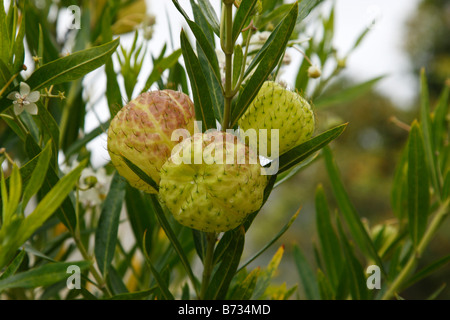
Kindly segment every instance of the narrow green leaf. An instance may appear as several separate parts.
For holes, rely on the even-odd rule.
[[[319,293],[318,282],[316,281],[316,277],[307,260],[303,253],[297,245],[294,245],[293,250],[293,255],[296,266],[300,277],[303,290],[307,299],[310,300],[317,300],[320,298]]]
[[[9,200],[8,191],[5,180],[3,170],[0,163],[0,172],[1,178],[0,183],[1,183],[0,187],[1,191],[2,207],[2,223],[5,224],[8,218],[9,214],[9,203],[8,205]]]
[[[12,276],[16,273],[20,266],[26,254],[26,251],[24,250],[20,250],[19,254],[15,257],[13,261],[8,265],[6,269],[0,276],[0,281]]]
[[[9,59],[8,55],[10,48],[10,42],[8,37],[8,33],[7,18],[3,3],[1,0],[0,4],[1,8],[0,9],[0,59],[4,61],[8,61]]]
[[[74,231],[76,224],[76,218],[74,206],[69,196],[68,198],[64,199],[60,207],[56,209],[56,214],[60,220],[68,229]],[[37,155],[42,151],[40,147],[30,135],[27,135],[25,142],[26,148],[27,153],[29,157],[34,159],[29,161],[23,169],[31,176],[31,170],[33,170],[35,165],[37,162]],[[47,172],[47,177],[41,189],[42,194],[47,194],[58,182],[60,180],[58,175],[56,173],[54,168],[50,164],[50,166]]]
[[[220,72],[219,65],[214,47],[214,43],[213,34],[212,36],[207,22],[199,7],[191,0],[192,9],[194,14],[195,22],[187,20],[187,22],[196,39],[198,58],[209,87],[208,93],[209,92],[213,106],[215,117],[221,122],[223,117],[224,101],[222,86],[222,82]]]
[[[116,172],[113,177],[110,189],[103,205],[95,236],[95,255],[98,266],[103,275],[106,275],[114,256],[117,240],[117,236],[119,223],[119,219],[122,207],[123,200],[125,196],[125,188],[126,184],[123,178]]]
[[[270,285],[273,277],[278,268],[284,253],[284,245],[282,245],[276,252],[270,261],[266,269],[262,271],[257,281],[252,297],[252,299],[260,299],[264,297],[265,292]]]
[[[28,78],[27,82],[30,86],[32,90],[38,90],[53,85],[78,79],[79,78],[103,65],[116,49],[119,44],[119,38],[108,43],[95,47],[76,52],[72,54],[53,61],[42,66],[37,70]]]
[[[435,149],[439,152],[441,151],[445,144],[444,142],[447,134],[445,130],[445,124],[449,122],[449,121],[446,117],[449,111],[449,100],[450,86],[444,86],[444,87],[438,101],[433,113],[432,124],[431,126],[434,139],[434,143]]]
[[[446,255],[448,256],[443,257],[423,268],[415,273],[407,282],[407,283],[402,287],[407,288],[437,271],[439,269],[450,263],[450,255]]]
[[[39,203],[33,212],[21,221],[17,231],[13,234],[7,236],[3,233],[7,232],[5,227],[0,230],[0,239],[7,239],[6,242],[0,243],[0,266],[3,266],[20,246],[53,214],[72,190],[73,187],[78,180],[82,170],[86,164],[86,161],[82,161],[80,165],[58,181],[58,182],[45,196]]]
[[[263,29],[267,24],[272,22],[273,21],[278,21],[283,18],[290,9],[291,8],[291,4],[287,3],[279,6],[273,10],[270,10],[262,16],[258,17],[255,22],[255,26],[259,29]]]
[[[225,298],[230,284],[236,272],[243,250],[245,239],[244,227],[239,227],[236,231],[235,235],[224,254],[222,261],[213,275],[206,293],[206,299],[220,300]]]
[[[340,282],[340,276],[343,268],[347,268],[344,264],[344,260],[339,243],[339,239],[333,227],[326,197],[322,186],[320,184],[316,191],[315,199],[316,213],[316,224],[319,240],[320,240],[321,254],[325,266],[326,272],[335,291],[336,291]]]
[[[264,55],[254,73],[248,81],[240,95],[235,106],[232,111],[231,122],[230,127],[234,127],[239,119],[245,112],[251,102],[257,94],[262,85],[267,79],[270,74],[277,65],[281,57],[285,50],[287,44],[295,25],[295,20],[297,16],[298,4],[294,3],[289,13],[272,34],[268,41],[273,36],[273,41],[271,41],[264,53]]]
[[[202,132],[216,127],[216,121],[214,117],[214,113],[212,107],[211,95],[203,93],[208,92],[208,85],[197,56],[195,54],[184,31],[182,31],[180,35],[181,47],[185,61],[186,69],[190,79],[194,100],[196,119],[202,122]]]
[[[339,104],[345,103],[353,100],[367,92],[371,89],[381,80],[386,77],[383,75],[369,80],[365,82],[361,83],[349,88],[341,89],[336,93],[328,95],[327,94],[314,100],[314,105],[317,109],[329,107],[334,105]]]
[[[274,188],[276,188],[280,185],[287,181],[294,176],[299,172],[313,163],[318,159],[319,159],[319,153],[316,153],[310,156],[305,160],[285,171],[277,176],[277,179]]]
[[[125,294],[129,292],[124,283],[123,282],[121,275],[119,275],[115,268],[111,265],[110,265],[108,269],[107,276],[107,282],[112,291],[114,295],[121,295]]]
[[[240,267],[239,268],[237,272],[239,272],[263,253],[277,241],[290,227],[294,222],[298,216],[300,212],[301,208],[300,207],[287,223],[271,240],[266,243],[266,245],[250,258]]]
[[[161,206],[158,201],[157,196],[152,194],[150,197],[153,208],[158,220],[165,233],[169,239],[173,247],[177,253],[179,258],[193,285],[197,293],[198,280],[195,277],[193,273],[191,268],[190,263],[178,239],[165,216],[164,212]]]
[[[12,70],[13,74],[17,73],[23,70],[23,66],[25,55],[24,45],[25,27],[26,13],[22,11],[22,15],[21,22],[19,27],[19,31],[15,40],[12,50],[14,55],[14,61]]]
[[[298,12],[297,23],[301,22],[302,20],[306,18],[313,9],[323,1],[324,0],[301,0],[298,8]]]
[[[19,204],[20,199],[22,192],[22,180],[20,175],[20,171],[16,164],[13,164],[13,167],[10,179],[9,190],[9,195],[6,206],[3,212],[3,222],[6,226],[13,218],[13,216],[16,211]],[[2,191],[2,199],[6,193],[4,195]],[[4,190],[6,191],[6,185]]]
[[[407,145],[402,152],[399,163],[397,165],[395,172],[392,186],[391,197],[391,202],[392,208],[398,219],[402,221],[406,214],[407,210],[407,168],[408,154],[408,150]]]
[[[67,272],[68,267],[75,265],[79,267],[83,271],[89,267],[90,262],[86,261],[80,261],[76,262],[65,262],[51,263],[23,272],[16,274],[0,281],[0,291],[12,288],[33,288],[47,286],[68,278],[71,274]]]
[[[141,169],[126,158],[122,156],[122,158],[126,164],[137,176],[156,190],[159,190],[159,187],[157,183]]]
[[[154,232],[158,226],[153,209],[147,197],[140,191],[128,185],[126,187],[126,197],[125,195],[126,202],[127,214],[136,242],[139,248],[143,249],[143,243],[142,243],[145,232],[147,241],[146,248],[152,248],[152,239]]]
[[[168,287],[166,283],[154,266],[154,265],[148,254],[148,252],[145,246],[146,241],[145,240],[145,234],[143,243],[144,245],[143,251],[144,255],[146,261],[149,266],[153,276],[155,279],[158,286],[161,291],[162,294],[166,300],[174,300],[174,298]]]
[[[260,268],[256,268],[250,272],[242,282],[238,283],[233,293],[230,297],[230,300],[250,300],[254,291],[258,278],[259,277],[261,272]]]
[[[411,127],[408,145],[408,187],[407,191],[408,199],[408,224],[410,235],[415,247],[418,245],[426,229],[427,225],[429,210],[429,174],[427,170],[426,159],[421,129],[417,121],[414,121]]]
[[[25,208],[27,204],[33,195],[37,193],[43,184],[46,177],[49,165],[52,152],[51,147],[53,142],[49,141],[38,157],[37,163],[25,188],[22,199],[22,207]]]
[[[220,35],[220,31],[219,22],[217,15],[209,0],[198,0],[200,8],[215,34],[218,36]]]
[[[80,51],[53,61],[46,64],[35,70],[31,76],[26,81],[33,92],[49,86],[61,83],[75,80],[94,70],[103,65],[116,49],[119,43],[119,38],[113,41],[103,45]],[[0,100],[0,112],[1,112],[11,105],[11,101],[5,97]],[[17,91],[19,90],[18,86],[13,90]]]
[[[432,134],[430,109],[429,100],[428,86],[424,68],[421,71],[421,90],[420,99],[421,105],[420,109],[421,125],[423,140],[423,148],[425,153],[426,159],[424,171],[428,168],[428,175],[433,188],[438,196],[440,198],[441,191],[441,187],[439,179],[439,173],[437,170],[437,166],[435,152],[436,149],[434,144],[434,140]]]
[[[446,287],[447,284],[445,283],[443,283],[439,288],[426,298],[426,300],[433,300],[437,299],[437,298],[442,292]]]
[[[317,279],[318,289],[320,296],[321,300],[334,300],[335,296],[332,287],[330,283],[322,271],[322,270],[318,269],[317,274]]]
[[[193,238],[196,251],[201,261],[203,261],[203,260],[206,255],[206,249],[207,243],[206,234],[203,232],[193,229],[192,230]]]
[[[38,110],[38,115],[40,123],[39,127],[41,128],[41,134],[46,134],[45,137],[49,137],[45,139],[50,139],[52,144],[52,160],[53,166],[56,166],[58,162],[58,156],[60,137],[60,133],[58,124],[54,118],[48,110],[43,104],[42,102],[37,102]]]
[[[342,124],[323,133],[299,145],[288,151],[280,156],[279,161],[279,166],[278,175],[297,165],[304,160],[314,153],[318,151],[324,147],[333,140],[340,136],[347,126],[347,124]]]
[[[329,147],[327,145],[322,151],[325,159],[325,163],[332,187],[333,192],[340,210],[355,242],[362,251],[370,256],[380,268],[385,275],[386,275],[383,264],[370,237],[350,199],[344,187],[340,177],[339,172]]]
[[[3,60],[0,59],[0,89],[1,91],[6,84],[11,78],[12,77],[11,73],[9,69]],[[3,95],[7,95],[10,91],[11,90],[5,90],[3,94]]]
[[[232,43],[235,43],[245,25],[252,14],[254,8],[258,0],[249,0],[247,1],[242,1],[235,15],[233,23],[232,32]]]
[[[444,200],[450,197],[450,171],[448,171],[444,179],[442,195]]]
[[[345,265],[347,271],[349,282],[349,287],[351,295],[354,300],[368,300],[368,289],[366,283],[365,275],[361,264],[356,257],[352,246],[348,240],[345,234],[339,219],[337,216],[337,223],[339,234],[345,257],[346,264]]]

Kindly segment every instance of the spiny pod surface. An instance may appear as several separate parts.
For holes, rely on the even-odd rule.
[[[113,164],[121,175],[126,178],[133,187],[148,193],[158,193],[154,188],[142,180],[127,166],[122,157],[126,158],[152,178],[158,184],[160,180],[160,170],[165,161],[170,157],[172,149],[179,141],[171,141],[173,131],[177,129],[186,129],[193,135],[195,118],[194,111],[194,105],[188,96],[183,93],[170,90],[144,92],[131,101],[117,113],[111,122],[108,132],[108,150]]]
[[[205,232],[224,232],[234,228],[243,223],[249,214],[259,209],[262,205],[264,190],[267,184],[267,176],[262,175],[263,170],[256,155],[233,135],[229,133],[216,131],[207,133],[197,133],[179,144],[173,154],[163,166],[161,170],[160,190],[159,194],[161,201],[170,211],[178,222],[186,226]]]
[[[261,155],[266,156],[271,155],[272,143],[272,129],[278,130],[278,136],[279,146],[278,151],[280,155],[307,140],[312,136],[315,126],[314,114],[309,103],[305,99],[295,92],[286,89],[278,83],[271,81],[266,81],[238,123],[241,130],[255,129],[258,136],[257,147]],[[259,133],[259,129],[267,129],[267,138]],[[267,150],[267,153],[260,152],[262,150]]]

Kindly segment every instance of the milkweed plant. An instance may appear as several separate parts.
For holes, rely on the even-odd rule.
[[[401,299],[403,291],[447,264],[450,256],[438,257],[430,265],[418,268],[419,261],[448,214],[450,195],[448,85],[437,102],[431,105],[424,71],[420,78],[420,118],[405,126],[409,135],[392,182],[392,218],[372,228],[362,219],[344,185],[332,149],[350,122],[325,126],[316,111],[336,100],[347,100],[376,84],[382,77],[331,94],[325,89],[345,69],[348,58],[371,30],[363,29],[347,54],[334,49],[334,8],[319,0],[286,1],[278,0],[197,0],[168,2],[179,15],[168,17],[167,42],[155,44],[153,33],[159,17],[149,13],[144,0],[114,1],[0,1],[0,6],[0,156],[1,170],[0,263],[0,298],[5,299],[191,299],[195,300],[320,299]],[[302,252],[314,243],[295,244],[289,252],[277,244],[299,215],[299,208],[280,230],[265,230],[267,242],[258,251],[243,255],[248,232],[273,190],[315,162],[323,162],[329,179],[330,194],[320,185],[316,188],[314,217],[316,234],[315,261]],[[276,284],[277,269],[288,253],[295,263],[291,283]],[[108,157],[104,165],[95,166],[91,141],[103,141]],[[281,79],[284,71],[296,69],[293,83]],[[85,130],[91,118],[98,118],[98,127]],[[183,29],[169,24],[176,19],[183,21]],[[268,254],[272,257],[266,266],[260,258]]]

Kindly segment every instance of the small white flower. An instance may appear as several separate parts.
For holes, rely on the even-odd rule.
[[[38,111],[37,105],[35,104],[40,98],[40,93],[37,91],[30,92],[30,88],[29,85],[23,82],[20,82],[20,92],[14,91],[9,94],[6,98],[13,100],[14,109],[14,113],[17,115],[21,114],[24,110],[33,115],[37,115]]]

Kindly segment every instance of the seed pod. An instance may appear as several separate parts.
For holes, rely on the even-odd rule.
[[[241,137],[244,138],[245,130],[254,129],[258,135],[258,141],[257,145],[260,155],[267,156],[271,154],[272,144],[272,129],[278,130],[279,144],[279,154],[282,154],[301,143],[309,139],[312,135],[315,127],[314,114],[308,102],[298,94],[288,90],[277,83],[272,81],[266,81],[262,86],[256,97],[252,102],[238,123],[241,130]],[[267,129],[267,139],[263,136],[259,134],[259,129]],[[267,153],[261,152],[261,150],[267,150]]]
[[[255,154],[232,134],[217,131],[210,133],[197,133],[190,138],[186,139],[177,146],[178,154],[174,148],[174,153],[162,167],[159,196],[161,200],[171,212],[177,221],[186,226],[205,232],[224,232],[238,226],[243,223],[249,214],[259,209],[262,205],[264,190],[267,183],[267,176],[262,175],[262,169]]]
[[[132,186],[148,193],[158,193],[155,189],[141,179],[127,166],[122,157],[126,158],[152,178],[158,184],[160,179],[160,170],[165,161],[170,157],[172,148],[179,142],[171,140],[173,131],[177,129],[187,129],[192,136],[194,130],[194,105],[188,96],[183,93],[170,90],[162,90],[142,93],[120,110],[111,122],[108,132],[108,150],[113,164],[121,175],[127,179]]]

